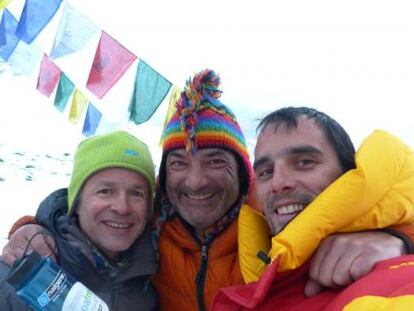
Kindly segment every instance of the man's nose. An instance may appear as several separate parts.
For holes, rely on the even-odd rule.
[[[208,179],[207,176],[208,172],[199,165],[192,165],[186,177],[186,186],[193,190],[197,190],[203,188],[206,184]]]
[[[294,182],[294,177],[293,175],[284,163],[275,163],[274,168],[272,182],[272,188],[273,192],[278,193],[282,193],[290,191],[294,188],[295,180]]]
[[[117,213],[121,215],[124,215],[129,213],[130,211],[130,205],[128,199],[128,194],[125,192],[123,192],[118,194],[113,202],[112,201],[111,209]]]

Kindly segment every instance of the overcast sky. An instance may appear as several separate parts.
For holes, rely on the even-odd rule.
[[[303,105],[315,107],[326,112],[343,124],[357,145],[373,128],[383,128],[392,132],[414,146],[414,129],[409,111],[414,101],[414,5],[409,1],[239,1],[192,1],[188,0],[168,1],[155,0],[149,1],[94,1],[72,0],[70,4],[177,86],[182,87],[186,79],[195,72],[207,67],[216,70],[222,78],[222,100],[234,110],[247,134],[251,148],[254,143],[254,132],[257,117],[285,105]],[[55,136],[62,130],[55,123],[65,123],[65,116],[50,121],[55,130],[51,131],[42,120],[42,115],[56,115],[50,100],[34,91],[31,82],[13,81],[0,77],[0,104],[11,111],[10,105],[31,105],[37,112],[29,117],[19,108],[19,115],[2,114],[10,123],[17,118],[23,118],[28,129],[43,128]],[[133,66],[115,88],[108,93],[102,102],[125,115],[116,105],[128,103],[135,71]],[[157,136],[166,107],[166,100],[151,122],[140,127],[122,124],[139,136],[141,127],[147,141],[158,155],[157,139],[148,136],[149,132]],[[61,61],[63,69],[79,67],[80,74],[87,78],[90,64],[84,66],[74,58]],[[48,54],[55,28],[49,27],[53,31],[45,32],[37,42]],[[24,0],[13,0],[14,6]],[[89,55],[93,57],[94,51],[91,47]],[[61,128],[72,126],[66,122]],[[156,127],[148,132],[150,126]]]
[[[243,126],[249,133],[256,124],[255,118],[276,108],[287,105],[305,105],[315,107],[327,112],[344,125],[357,145],[374,128],[381,127],[393,132],[414,145],[413,127],[409,110],[414,101],[414,6],[411,1],[236,1],[212,1],[141,1],[133,10],[129,1],[120,1],[118,5],[110,10],[97,10],[87,1],[72,2],[81,10],[137,54],[177,85],[182,86],[186,78],[193,72],[205,67],[214,68],[222,76],[223,99],[239,116]]]
[[[361,0],[339,1],[276,1],[232,1],[156,0],[146,1],[70,0],[71,5],[178,87],[182,87],[189,76],[204,68],[213,68],[222,78],[222,101],[235,112],[248,138],[250,150],[254,147],[256,119],[277,108],[289,105],[314,107],[327,113],[339,121],[349,133],[356,145],[375,128],[383,128],[395,134],[414,147],[414,124],[411,112],[414,101],[414,7],[411,1],[367,1]],[[53,108],[52,99],[40,95],[35,89],[36,73],[30,78],[12,76],[4,64],[0,65],[0,97],[0,143],[44,150],[57,149],[73,151],[81,137],[80,128],[70,124],[64,115]],[[123,123],[125,116],[121,107],[129,102],[135,70],[131,68],[115,87],[105,97],[101,104],[113,112],[106,115],[122,128],[127,129],[148,142],[156,160],[160,155],[158,141],[167,101],[159,109],[153,119],[141,126]],[[82,63],[81,56],[91,60],[95,51],[91,49],[62,60],[59,65],[75,77],[75,84],[83,86],[91,65]],[[55,19],[35,43],[48,54],[53,40]],[[23,5],[24,0],[12,0],[13,9]]]

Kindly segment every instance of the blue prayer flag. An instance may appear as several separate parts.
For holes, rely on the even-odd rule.
[[[2,41],[0,44],[0,56],[3,60],[7,61],[15,49],[19,41],[19,39],[15,36],[15,32],[17,27],[17,21],[13,15],[6,9],[4,9],[2,18],[0,24],[0,37]]]
[[[134,90],[129,108],[130,116],[130,120],[137,124],[140,124],[148,120],[154,113],[164,99],[170,89],[172,84],[148,65],[144,61],[140,60],[138,65]]]
[[[98,27],[92,23],[89,19],[67,4],[66,4],[63,11],[56,34],[54,43],[51,51],[50,56],[55,59],[81,50],[96,32],[98,31]]]
[[[1,24],[3,24],[3,20],[1,20],[0,25],[1,25],[0,32],[0,46],[4,45],[6,42],[6,34],[5,27]]]
[[[102,113],[93,105],[89,103],[82,132],[83,136],[89,136],[93,135],[98,127],[99,124],[102,117]]]
[[[52,18],[58,9],[62,1],[63,0],[26,0],[20,19],[17,29],[16,34],[19,38],[25,42],[30,44],[38,35],[49,22]]]

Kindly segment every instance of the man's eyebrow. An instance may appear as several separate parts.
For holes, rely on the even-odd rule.
[[[115,184],[116,182],[111,180],[105,179],[101,179],[97,181],[96,184],[98,186],[111,186]]]
[[[99,187],[116,187],[117,185],[117,181],[104,179],[103,179],[96,181],[96,186]],[[138,183],[133,183],[132,186],[132,188],[137,189],[145,189],[143,188],[145,187]]]
[[[185,156],[180,153],[176,151],[172,151],[168,153],[169,158],[170,157],[175,157],[182,158]]]
[[[227,153],[222,150],[218,149],[217,150],[213,150],[206,153],[207,156],[210,157],[219,156],[223,156],[227,157]]]
[[[323,154],[323,152],[319,149],[311,145],[300,145],[302,146],[297,146],[288,148],[283,150],[277,154],[276,154],[275,158],[276,158],[287,155],[308,154],[312,153],[317,154]],[[254,171],[259,166],[267,162],[272,160],[269,156],[264,156],[254,161],[253,166]]]
[[[290,148],[286,149],[283,153],[284,154],[297,154],[312,153],[323,154],[323,152],[319,149],[311,145],[305,145],[301,146],[297,146]]]

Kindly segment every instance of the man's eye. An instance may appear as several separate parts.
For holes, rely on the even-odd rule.
[[[258,180],[265,180],[271,178],[273,175],[273,169],[269,168],[262,168],[264,169],[259,169],[255,170],[255,175]]]
[[[215,166],[224,165],[222,164],[228,163],[225,160],[218,158],[214,159],[209,160],[209,164]]]
[[[187,168],[187,163],[184,161],[178,160],[176,161],[172,161],[168,164],[168,168],[172,170],[177,171],[185,170],[186,166]]]
[[[183,161],[171,161],[169,165],[170,167],[175,168],[180,168],[185,166],[185,162]]]
[[[137,190],[133,190],[135,191],[131,191],[131,195],[138,198],[142,198],[146,196],[145,195],[143,191]]]
[[[302,159],[297,162],[297,166],[300,168],[309,168],[314,166],[316,162],[312,159]]]
[[[107,195],[112,193],[112,190],[109,188],[102,188],[97,191],[98,194]]]

